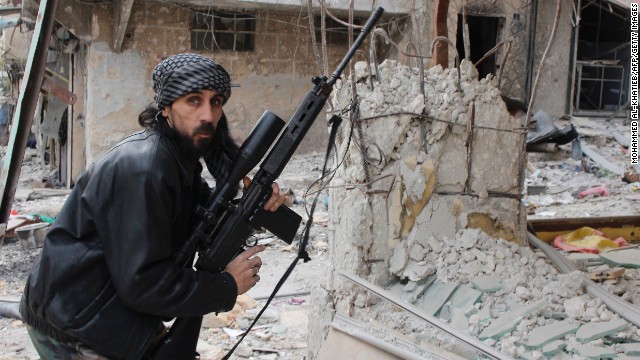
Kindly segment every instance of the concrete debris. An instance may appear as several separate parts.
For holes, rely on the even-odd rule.
[[[640,249],[636,248],[624,248],[622,249],[614,249],[600,254],[600,256],[604,262],[612,266],[629,267],[636,268],[640,268]]]
[[[573,321],[565,320],[552,323],[536,328],[530,332],[521,344],[529,349],[542,347],[549,343],[576,331],[581,326]]]
[[[576,340],[583,342],[589,342],[603,337],[609,335],[620,332],[629,326],[629,323],[623,319],[615,319],[610,321],[602,322],[594,322],[581,326],[576,333]]]

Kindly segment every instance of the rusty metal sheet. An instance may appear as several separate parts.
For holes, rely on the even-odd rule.
[[[69,91],[65,85],[59,84],[54,80],[46,76],[45,76],[42,83],[41,90],[46,94],[50,94],[54,96],[62,101],[68,105],[74,105],[77,99],[77,95]]]

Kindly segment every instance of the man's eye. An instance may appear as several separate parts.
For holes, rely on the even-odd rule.
[[[199,104],[200,102],[201,101],[197,98],[189,98],[188,101],[190,104]]]
[[[222,105],[223,101],[223,99],[218,97],[214,97],[216,98],[213,98],[211,102],[213,106],[214,105]]]

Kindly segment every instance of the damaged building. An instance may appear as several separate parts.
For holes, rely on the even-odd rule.
[[[605,119],[629,117],[630,31],[630,0],[538,0],[308,1],[219,1],[212,4],[195,0],[147,1],[28,0],[10,6],[20,9],[15,20],[2,30],[6,48],[3,65],[11,86],[6,90],[6,137],[9,147],[24,143],[30,134],[38,146],[40,160],[51,170],[46,186],[71,189],[77,176],[119,140],[139,128],[136,117],[153,99],[150,81],[153,66],[166,57],[179,52],[197,52],[211,57],[230,70],[233,95],[225,108],[235,138],[241,143],[265,109],[287,120],[311,86],[311,76],[331,74],[375,6],[385,7],[385,14],[338,83],[326,108],[326,120],[335,114],[344,118],[336,139],[328,197],[331,265],[311,291],[308,349],[310,358],[331,359],[352,350],[354,358],[554,358],[636,353],[607,343],[594,350],[585,343],[613,333],[628,343],[640,341],[638,315],[633,308],[619,316],[609,301],[590,297],[579,274],[558,270],[532,249],[524,199],[530,119],[588,116]],[[323,152],[329,137],[324,113],[315,124],[296,153]],[[36,63],[43,65],[41,83],[31,89],[33,115],[20,113],[22,84]],[[7,216],[15,188],[8,180],[17,175],[9,165],[10,150],[5,156],[2,215]],[[45,31],[46,51],[28,50],[39,31]],[[55,14],[49,27],[38,12],[53,7]],[[11,121],[32,124],[28,129],[10,131]],[[593,330],[589,325],[596,322],[603,327]]]

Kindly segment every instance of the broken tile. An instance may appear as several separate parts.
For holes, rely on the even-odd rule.
[[[447,283],[435,282],[427,288],[422,298],[420,307],[427,313],[431,315],[436,316],[444,304],[455,290],[458,284],[452,283]]]
[[[604,262],[612,266],[629,267],[636,268],[640,268],[640,248],[625,248],[623,249],[617,249],[601,253],[600,252],[600,256]]]
[[[622,351],[624,351],[625,355],[632,356],[640,356],[640,343],[623,343],[618,345]]]
[[[479,290],[483,292],[493,292],[497,291],[501,289],[503,285],[502,280],[499,276],[495,275],[490,275],[484,276],[477,277],[471,280],[471,283]]]
[[[616,358],[616,351],[608,348],[598,346],[586,345],[576,345],[573,347],[575,353],[581,356],[591,359],[599,359]]]
[[[450,299],[452,307],[462,309],[466,313],[472,305],[476,303],[482,296],[482,292],[461,283],[452,295]]]
[[[576,333],[576,339],[582,343],[589,342],[620,331],[624,330],[628,326],[628,322],[623,319],[615,319],[610,321],[604,322],[594,322],[581,326],[579,330]]]
[[[560,321],[536,328],[531,331],[521,343],[526,349],[534,349],[545,345],[550,342],[558,339],[568,334],[575,332],[580,326],[580,325],[569,320],[563,320],[565,321]]]
[[[549,356],[553,355],[566,348],[566,344],[564,341],[560,340],[554,340],[544,345],[543,344],[542,351],[543,355],[548,356]]]
[[[468,335],[469,329],[469,322],[467,318],[463,309],[455,307],[452,307],[451,310],[452,311],[450,324],[456,329]]]
[[[405,302],[413,304],[418,298],[422,296],[424,292],[433,282],[435,280],[435,276],[431,276],[426,279],[418,282],[410,281],[403,289],[404,293],[402,296],[402,298]]]
[[[505,334],[511,332],[522,319],[538,310],[547,304],[546,300],[541,300],[536,302],[535,302],[518,309],[507,312],[491,322],[489,326],[483,330],[479,336],[480,340],[484,340],[490,338],[497,340],[501,338]]]

